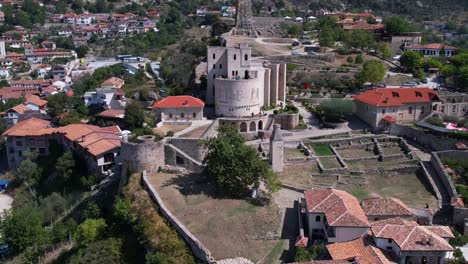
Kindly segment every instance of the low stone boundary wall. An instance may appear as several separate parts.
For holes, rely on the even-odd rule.
[[[380,157],[377,155],[373,156],[362,157],[350,158],[343,158],[343,159],[345,162],[350,161],[360,161],[367,160],[371,160],[375,159],[376,160]]]
[[[353,142],[349,142],[352,143],[351,145],[347,146],[335,147],[335,149],[339,151],[339,150],[354,149],[359,149],[366,148],[370,146],[372,146],[372,147],[376,144],[371,142],[367,143],[362,143],[354,144]]]
[[[422,173],[424,177],[430,185],[432,189],[432,190],[436,195],[438,202],[438,207],[439,209],[442,208],[442,196],[438,188],[433,179],[425,167],[422,161],[419,161],[419,163],[422,169]]]
[[[161,213],[177,231],[179,235],[183,238],[190,247],[195,256],[199,259],[203,261],[211,264],[215,264],[216,260],[211,256],[211,252],[204,246],[202,242],[197,239],[182,223],[174,216],[166,206],[153,186],[148,182],[146,171],[143,171],[142,174],[144,184],[153,200],[157,205]]]
[[[450,197],[457,197],[457,192],[453,183],[437,153],[438,152],[432,152],[431,155],[431,159],[430,161],[435,170],[437,174],[441,180],[446,190]],[[443,151],[439,154],[443,155]]]
[[[342,157],[340,155],[335,149],[335,148],[330,145],[330,147],[333,153],[334,153],[342,167],[347,170],[348,170],[348,166],[347,165],[344,161]]]

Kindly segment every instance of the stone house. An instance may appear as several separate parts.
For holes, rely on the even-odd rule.
[[[405,47],[404,48],[405,51],[417,51],[421,53],[423,55],[429,57],[436,57],[441,56],[450,57],[454,55],[457,49],[455,47],[443,44],[435,43],[430,43],[432,44],[427,44],[423,45],[417,44]]]
[[[87,92],[83,95],[83,99],[86,106],[89,107],[93,105],[96,106],[100,106],[107,109],[125,109],[126,103],[125,93],[123,89],[111,88],[97,88],[96,91],[91,92]]]
[[[357,199],[350,194],[344,191],[333,189],[317,189],[315,190],[309,190],[304,192],[305,199],[304,199],[308,230],[309,240],[316,238],[325,238],[328,243],[350,241],[361,237],[367,232],[370,225],[366,216]]]
[[[155,113],[156,117],[156,121],[186,121],[203,120],[203,110],[205,103],[201,100],[197,98],[190,96],[183,95],[181,96],[169,96],[155,102],[152,107]]]
[[[47,155],[49,151],[49,141],[54,140],[66,150],[75,151],[79,153],[85,159],[88,170],[92,171],[99,175],[104,175],[110,170],[114,169],[120,162],[120,146],[121,140],[118,134],[121,132],[118,126],[102,128],[95,126],[80,124],[74,124],[56,128],[52,128],[49,121],[34,118],[30,118],[19,122],[3,133],[6,142],[8,165],[10,169],[16,168],[22,161],[24,151],[37,151],[39,155]]]
[[[399,217],[403,219],[409,220],[413,220],[413,214],[408,206],[399,199],[391,197],[384,197],[380,198],[371,198],[365,199],[361,201],[361,206],[370,222],[377,221],[392,218]]]
[[[406,33],[401,33],[397,35],[393,35],[391,38],[391,42],[390,46],[395,49],[399,48],[403,48],[407,46],[409,46],[416,45],[421,43],[422,36],[420,32],[404,32]]]
[[[355,96],[354,97],[355,110],[358,117],[374,128],[384,128],[393,122],[411,122],[418,121],[431,114],[432,111],[439,111],[441,102],[441,99],[437,92],[429,88],[378,88],[369,90]]]

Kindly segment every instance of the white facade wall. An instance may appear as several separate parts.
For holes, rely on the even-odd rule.
[[[391,246],[391,250],[396,256],[400,256],[400,249],[398,245],[391,239],[379,238],[374,237],[374,241],[377,247],[383,250],[385,250],[389,251]]]
[[[231,79],[216,79],[214,83],[216,88],[215,103],[215,107],[216,115],[227,117],[247,117],[260,114],[260,109],[263,104],[264,71],[257,71],[257,78],[251,79],[229,80]]]
[[[186,107],[182,108],[156,108],[154,109],[157,121],[185,121],[202,120],[203,118],[203,108],[201,107]]]
[[[334,242],[343,242],[353,240],[362,236],[367,233],[368,228],[366,227],[336,227],[335,229],[335,233],[336,237]]]

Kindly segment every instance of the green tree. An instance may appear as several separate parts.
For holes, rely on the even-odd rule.
[[[356,29],[358,30],[354,30],[348,31],[344,34],[343,41],[345,45],[349,48],[355,48],[364,49],[368,48],[375,43],[374,34],[370,31],[362,29]]]
[[[367,82],[376,83],[382,81],[385,75],[385,69],[384,64],[380,62],[375,60],[371,60],[365,62],[361,71],[358,75],[358,79],[363,82]]]
[[[83,213],[83,217],[86,219],[99,219],[101,216],[101,210],[99,206],[96,203],[92,202],[90,203],[89,203],[87,207],[84,211]]]
[[[80,246],[85,246],[104,237],[107,227],[107,225],[104,219],[100,218],[101,219],[87,219],[77,227],[75,234],[75,238],[77,242]]]
[[[5,120],[6,119],[1,118],[0,121],[0,135],[4,133],[7,129],[7,124]]]
[[[57,173],[64,181],[65,182],[69,180],[73,174],[74,173],[75,165],[75,161],[73,156],[73,152],[67,151],[59,158],[58,159],[55,166]]]
[[[37,183],[40,179],[42,171],[40,167],[34,162],[29,159],[24,159],[20,164],[16,170],[14,171],[14,175],[19,179],[23,181],[33,196],[36,196],[35,192],[32,187],[33,185],[37,184]]]
[[[430,68],[436,68],[441,69],[443,68],[443,64],[442,63],[438,58],[431,57],[429,58],[425,58],[423,61],[424,67],[426,70]]]
[[[419,52],[415,51],[407,51],[403,53],[403,54],[400,58],[400,64],[406,69],[414,72],[415,71],[419,68],[420,68],[423,61],[423,57],[422,56]]]
[[[131,204],[129,200],[127,199],[123,199],[119,197],[117,197],[114,207],[113,216],[120,221],[126,223],[130,223],[133,217],[132,218],[131,209]]]
[[[354,109],[353,102],[349,100],[341,99],[330,99],[328,100],[322,101],[319,108],[321,113],[325,118],[327,121],[334,122],[341,122],[353,113]]]
[[[27,13],[23,11],[20,11],[16,16],[16,22],[17,24],[26,28],[31,28],[32,25],[31,20],[31,16]]]
[[[324,28],[322,28],[319,34],[319,43],[321,47],[333,47],[335,44],[336,39],[332,28],[326,27]]]
[[[406,32],[410,32],[417,31],[415,26],[402,17],[396,16],[395,16],[384,19],[383,24],[385,24],[385,29],[388,34],[392,34],[392,35]]]
[[[382,58],[386,59],[390,59],[392,56],[392,52],[390,48],[387,44],[383,43],[380,45],[379,46],[378,51],[382,57]]]
[[[358,54],[355,58],[355,63],[358,64],[362,64],[364,61],[362,54]]]
[[[351,56],[348,56],[346,60],[348,63],[353,63],[354,60],[353,59]]]
[[[49,238],[48,233],[44,227],[42,227],[43,219],[42,215],[37,208],[28,206],[17,208],[12,211],[5,211],[0,225],[2,237],[5,243],[12,247],[14,251],[22,251],[28,247],[33,246],[40,248],[48,244]]]
[[[125,113],[124,121],[126,122],[131,129],[134,129],[143,127],[145,112],[142,106],[136,102],[132,102],[126,106]]]
[[[59,215],[65,211],[68,203],[67,201],[60,193],[54,192],[48,196],[39,200],[39,207],[41,211],[44,215],[44,221],[45,223],[49,223]]]
[[[93,242],[84,247],[79,248],[75,254],[66,262],[69,264],[98,263],[128,263],[123,258],[122,254],[123,250],[129,250],[123,247],[123,241],[119,239],[113,238]]]
[[[277,175],[273,173],[267,164],[260,158],[255,149],[245,145],[244,140],[234,127],[230,126],[223,126],[219,128],[218,137],[209,139],[204,143],[207,148],[207,154],[204,160],[206,172],[209,178],[221,189],[228,195],[234,197],[241,197],[245,195],[248,190],[249,186],[259,187],[261,181],[265,182],[266,186],[270,192],[276,191],[278,181]]]
[[[468,64],[467,66],[461,67],[458,71],[455,77],[455,80],[458,87],[464,87],[466,91],[467,90],[468,84]]]
[[[449,264],[465,264],[466,262],[466,260],[463,255],[462,251],[458,248],[456,248],[453,254],[453,257],[455,257],[447,262]]]

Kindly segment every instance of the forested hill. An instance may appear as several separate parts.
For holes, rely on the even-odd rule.
[[[273,2],[277,4],[283,2],[296,6],[308,7],[313,10],[322,8],[330,10],[345,10],[349,11],[353,10],[361,10],[370,9],[374,12],[380,14],[394,14],[411,16],[416,20],[432,20],[446,16],[458,15],[468,11],[468,0],[277,0]]]

